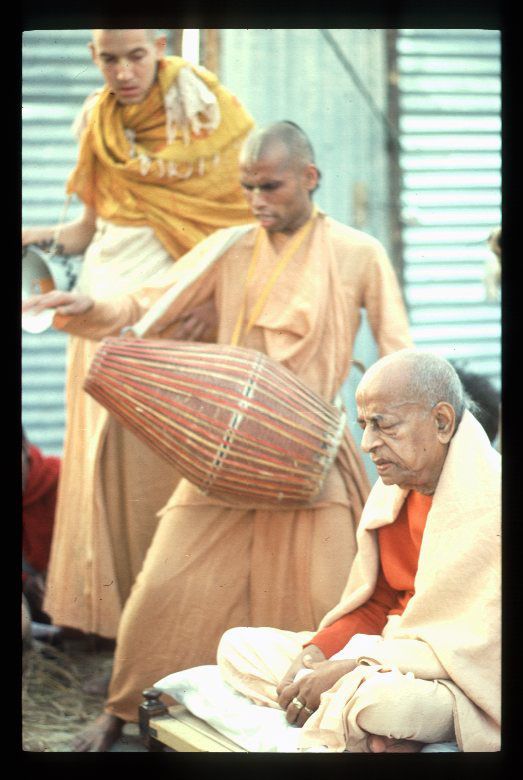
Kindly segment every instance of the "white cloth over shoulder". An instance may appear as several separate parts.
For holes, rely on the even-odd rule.
[[[191,132],[197,135],[203,130],[210,132],[217,128],[221,120],[220,108],[216,97],[190,67],[182,67],[179,72],[174,84],[165,94],[164,101],[166,112],[167,139],[169,144],[175,141],[177,130],[181,132],[185,144],[189,144]]]

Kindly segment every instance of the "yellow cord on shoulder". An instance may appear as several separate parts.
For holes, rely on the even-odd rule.
[[[241,337],[245,337],[251,330],[264,306],[266,301],[278,278],[305,240],[312,227],[317,211],[314,206],[311,215],[307,221],[296,233],[283,252],[266,284],[252,309],[246,328],[242,335],[242,329],[245,317],[247,290],[254,273],[264,239],[267,240],[265,230],[259,228],[246,278],[244,296],[231,341],[231,345],[238,345]]]

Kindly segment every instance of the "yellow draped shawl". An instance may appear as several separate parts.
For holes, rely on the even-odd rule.
[[[78,162],[67,183],[67,194],[75,193],[101,217],[120,225],[151,226],[160,241],[175,259],[216,229],[253,220],[239,185],[238,153],[244,138],[253,125],[253,120],[236,98],[221,85],[215,75],[201,68],[195,68],[180,57],[167,57],[159,63],[157,80],[144,101],[133,105],[120,105],[107,86],[102,91],[91,112],[81,138]],[[164,98],[184,66],[190,68],[216,98],[221,118],[215,130],[202,130],[187,137],[188,125],[176,128],[174,141],[167,144],[167,116]]]

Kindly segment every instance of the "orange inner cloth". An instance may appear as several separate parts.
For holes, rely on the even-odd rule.
[[[364,604],[318,632],[307,644],[313,644],[321,649],[327,658],[341,650],[356,633],[380,635],[390,614],[402,614],[414,592],[414,582],[417,570],[420,549],[427,518],[432,502],[432,496],[423,495],[411,490],[394,523],[378,529],[378,535],[380,554],[380,569],[374,595]]]

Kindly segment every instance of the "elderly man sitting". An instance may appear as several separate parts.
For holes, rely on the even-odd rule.
[[[462,384],[450,363],[432,354],[408,349],[383,357],[367,371],[356,390],[358,421],[363,430],[362,449],[371,455],[379,475],[364,508],[358,530],[358,551],[339,604],[327,613],[316,632],[292,632],[266,628],[232,628],[222,636],[217,660],[224,679],[257,704],[285,709],[288,722],[301,726],[300,750],[360,752],[416,752],[428,743],[455,741],[462,752],[498,751],[500,745],[500,458],[479,423],[465,407]]]

